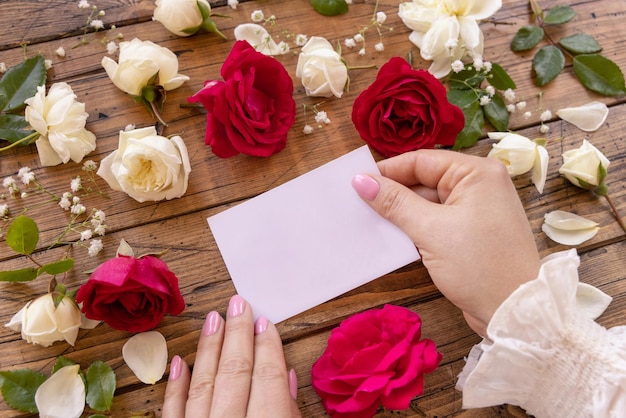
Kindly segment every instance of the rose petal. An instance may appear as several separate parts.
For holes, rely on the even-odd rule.
[[[544,217],[544,222],[542,226],[542,231],[552,240],[561,244],[568,245],[577,245],[594,237],[597,233],[599,229],[598,224],[580,216],[572,213],[557,210],[546,214]]]
[[[572,107],[560,109],[556,113],[560,118],[574,125],[580,129],[587,132],[593,132],[600,128],[605,121],[607,117],[609,110],[605,103],[594,101],[578,107]]]
[[[45,418],[77,418],[81,416],[85,406],[85,386],[82,379],[78,373],[80,368],[80,365],[70,365],[60,369],[44,382],[40,385],[35,394],[35,402],[39,412],[39,416]]]
[[[156,331],[150,331],[137,334],[130,338],[124,345],[122,351],[123,357],[126,363],[140,381],[147,384],[154,384],[161,379],[166,369],[168,353],[166,341],[162,334]]]
[[[537,146],[536,150],[537,154],[536,160],[534,165],[532,169],[532,182],[536,187],[540,194],[544,193],[543,192],[547,176],[548,166],[549,160],[549,156],[548,152],[545,147],[541,146]]]
[[[577,287],[576,296],[576,305],[579,311],[583,313],[590,318],[595,320],[597,318],[603,313],[612,301],[612,297],[611,297],[595,287],[585,283],[580,282]]]

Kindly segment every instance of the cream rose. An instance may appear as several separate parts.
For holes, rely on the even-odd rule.
[[[178,36],[184,37],[189,36],[197,32],[203,23],[203,16],[198,4],[199,1],[205,8],[210,11],[210,3],[206,0],[157,0],[155,9],[153,15],[153,19],[163,24],[169,31]]]
[[[572,183],[577,186],[586,189],[593,189],[603,184],[610,161],[594,146],[585,139],[581,147],[579,148],[567,151],[563,155],[563,163],[558,172],[565,177]]]
[[[329,97],[333,95],[339,98],[342,96],[348,77],[348,70],[340,55],[334,50],[332,45],[324,38],[314,36],[303,46],[298,61],[296,71],[296,76],[300,78],[308,96]]]
[[[35,141],[42,166],[53,166],[62,163],[67,163],[70,159],[75,162],[80,162],[84,156],[96,149],[96,136],[84,128],[89,114],[85,112],[85,104],[75,101],[77,97],[70,86],[66,83],[55,83],[50,88],[46,96],[46,86],[38,86],[36,95],[26,100],[25,119],[41,136]]]
[[[155,75],[157,75],[156,85],[160,85],[167,91],[180,87],[190,77],[178,74],[178,60],[175,54],[168,49],[155,44],[149,41],[142,41],[136,38],[129,42],[121,42],[118,63],[105,55],[101,63],[112,82],[121,90],[133,96],[141,96],[143,88],[147,86]]]
[[[21,332],[23,339],[30,343],[38,344],[44,347],[49,347],[54,341],[67,341],[70,345],[74,345],[81,323],[81,314],[79,308],[69,297],[65,296],[61,300],[59,304],[55,307],[53,296],[49,293],[26,304],[11,320],[6,326],[16,331]]]
[[[120,131],[118,148],[102,160],[97,174],[107,181],[110,187],[115,190],[124,192],[139,202],[150,201],[168,200],[182,196],[187,188],[189,175],[191,168],[186,146],[180,136],[175,136],[170,139],[157,135],[155,127],[148,127],[127,131]]]

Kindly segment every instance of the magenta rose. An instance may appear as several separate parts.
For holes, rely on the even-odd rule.
[[[191,103],[199,102],[207,109],[207,121],[205,143],[212,146],[212,151],[219,157],[226,158],[242,153],[254,156],[267,157],[282,150],[286,144],[288,131],[294,123],[296,109],[293,97],[293,82],[282,64],[274,58],[265,55],[257,51],[245,41],[236,41],[221,69],[221,75],[224,81],[216,80],[206,81],[203,89],[188,99]]]
[[[179,289],[178,280],[174,273],[170,271],[165,262],[153,256],[146,256],[139,258],[120,255],[103,263],[94,270],[87,282],[80,287],[76,296],[77,303],[82,303],[82,311],[88,319],[101,320],[113,328],[133,332],[142,332],[155,328],[165,314],[178,315],[184,310],[185,303]]]
[[[375,150],[388,157],[423,148],[434,148],[436,144],[453,146],[457,135],[464,128],[464,114],[458,107],[448,102],[445,88],[440,81],[426,70],[414,70],[405,59],[394,57],[381,67],[374,82],[357,97],[353,105],[352,120],[361,137]]]
[[[423,375],[435,371],[442,357],[431,340],[420,340],[421,330],[421,319],[417,314],[403,307],[386,305],[382,308],[369,310],[352,316],[345,320],[331,332],[326,350],[312,367],[311,375],[313,388],[321,398],[324,407],[329,415],[336,418],[364,418],[373,416],[380,405],[389,410],[403,410],[408,408],[412,398],[423,393]]]

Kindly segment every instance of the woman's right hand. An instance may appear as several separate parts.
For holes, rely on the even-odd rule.
[[[417,150],[378,162],[382,176],[365,174],[354,176],[353,186],[357,192],[373,209],[399,227],[414,241],[434,283],[444,295],[464,312],[468,324],[479,334],[484,336],[488,322],[499,305],[520,285],[537,277],[541,262],[524,209],[505,167],[500,161],[443,150]]]

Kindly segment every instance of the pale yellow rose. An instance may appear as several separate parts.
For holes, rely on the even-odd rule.
[[[296,76],[300,78],[308,96],[321,97],[329,97],[333,95],[339,98],[342,96],[348,77],[348,70],[340,55],[335,50],[328,40],[324,38],[314,36],[309,39],[307,43],[303,46],[297,62],[296,72]]]
[[[563,155],[563,163],[558,172],[568,179],[572,184],[585,189],[592,189],[603,184],[607,169],[610,162],[598,149],[585,139],[581,147],[567,151]]]
[[[153,19],[163,24],[169,31],[178,36],[184,37],[189,36],[197,32],[203,23],[203,17],[197,2],[202,3],[207,10],[210,11],[210,3],[206,0],[157,0],[155,9],[153,15]]]

